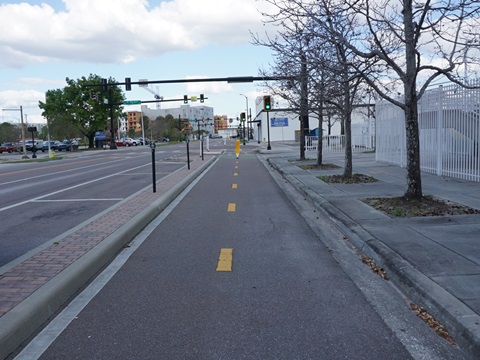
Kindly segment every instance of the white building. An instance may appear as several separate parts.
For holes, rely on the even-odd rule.
[[[275,110],[275,105],[269,113],[263,111],[263,96],[258,96],[255,101],[255,112],[257,115],[253,117],[252,121],[253,133],[253,139],[266,142],[269,140],[272,141],[299,141],[300,125],[299,116],[298,114],[288,110]],[[318,123],[310,115],[309,120],[310,124],[309,129],[314,129],[318,127]]]

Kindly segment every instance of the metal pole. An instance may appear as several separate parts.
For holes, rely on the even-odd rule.
[[[113,111],[113,99],[112,88],[110,85],[109,90],[109,96],[110,116],[110,124],[111,138],[110,149],[117,149],[116,143],[115,140],[114,130]]]
[[[143,146],[147,145],[146,144],[145,138],[144,125],[143,111],[142,110],[140,111],[141,115],[141,120],[142,132]]]
[[[186,134],[186,138],[187,152],[187,160],[188,168],[190,171],[190,162],[189,145],[189,139],[188,134]]]
[[[23,154],[24,154],[22,158],[26,159],[28,158],[26,150],[26,145],[25,130],[23,116],[23,108],[24,107],[20,106],[21,120],[21,128],[23,147]]]
[[[267,112],[267,127],[268,141],[267,150],[271,150],[270,137],[270,125],[269,116],[269,112]]]
[[[150,145],[152,154],[152,175],[153,189],[153,193],[156,193],[156,176],[155,157],[155,146],[156,148],[155,142],[152,141]],[[145,142],[145,139],[144,140]]]

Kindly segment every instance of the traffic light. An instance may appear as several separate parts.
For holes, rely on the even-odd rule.
[[[131,91],[131,78],[125,78],[125,87],[126,91]]]
[[[271,96],[267,96],[269,95],[263,97],[264,107],[264,111],[271,111]]]
[[[244,122],[246,119],[246,113],[244,112],[243,111],[240,115],[240,121]]]
[[[107,92],[107,79],[103,78],[102,79],[102,90],[103,92]]]
[[[200,103],[204,103],[204,94],[200,94]]]
[[[188,95],[184,95],[183,99],[184,103],[184,104],[188,104]]]

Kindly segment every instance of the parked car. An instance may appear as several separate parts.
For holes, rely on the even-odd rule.
[[[35,146],[35,151],[41,150],[44,141],[39,139],[35,140],[28,140],[25,142],[26,150],[28,151],[32,151]]]
[[[52,151],[56,151],[58,150],[58,146],[60,143],[59,141],[53,140],[55,141],[50,141],[50,148]],[[42,151],[43,152],[48,151],[49,142],[48,141],[44,141],[41,149]]]
[[[135,146],[139,145],[139,142],[137,140],[130,138],[126,138],[125,140],[126,146]]]
[[[17,152],[18,150],[18,146],[12,143],[5,143],[0,145],[0,153],[5,152],[11,153],[13,152]]]
[[[78,145],[76,142],[72,142],[68,140],[65,140],[58,144],[57,151],[63,151],[63,150],[67,151],[76,150],[78,149]]]

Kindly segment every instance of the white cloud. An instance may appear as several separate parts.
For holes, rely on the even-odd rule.
[[[0,103],[2,108],[20,108],[21,105],[24,109],[33,108],[38,109],[38,101],[45,101],[45,93],[33,90],[18,91],[12,90],[7,90],[5,91],[0,91]]]
[[[184,51],[193,50],[207,44],[228,44],[245,43],[250,41],[249,30],[253,30],[262,26],[260,13],[256,10],[260,3],[253,0],[202,0],[184,0],[164,1],[155,7],[150,7],[146,0],[64,0],[65,10],[57,11],[45,2],[41,6],[25,4],[0,4],[0,21],[2,28],[0,35],[0,66],[21,68],[29,64],[56,61],[92,62],[101,63],[129,63],[139,58],[159,55],[172,51]]]
[[[198,93],[198,94],[202,93],[217,94],[228,93],[233,91],[233,87],[229,83],[223,82],[197,82],[193,83],[187,83],[186,86],[188,92],[194,94]],[[204,76],[188,76],[187,79],[204,79],[202,78],[208,79],[208,77]]]

